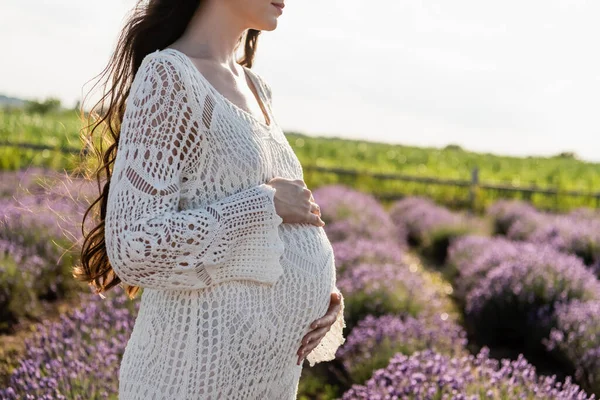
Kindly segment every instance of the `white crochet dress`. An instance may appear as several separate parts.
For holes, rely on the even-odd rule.
[[[286,223],[277,215],[273,200],[276,190],[265,183],[277,176],[293,179],[303,179],[302,167],[273,115],[270,87],[259,75],[244,67],[269,115],[269,124],[235,105],[216,90],[186,55],[174,49],[162,49],[146,55],[134,79],[125,110],[111,182],[105,219],[106,246],[111,266],[124,283],[143,287],[140,309],[119,369],[119,399],[258,399],[295,400],[302,367],[296,364],[302,337],[310,331],[310,323],[327,312],[331,291],[337,291],[333,250],[323,228],[307,223]],[[342,311],[321,344],[306,357],[310,364],[333,359],[337,348],[346,341],[342,334],[345,323]]]

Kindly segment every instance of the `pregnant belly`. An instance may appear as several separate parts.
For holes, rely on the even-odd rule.
[[[139,365],[144,365],[147,375],[160,376],[170,365],[155,360],[163,360],[165,350],[179,346],[188,346],[179,359],[184,364],[203,368],[211,361],[214,354],[223,354],[223,371],[235,371],[238,366],[253,359],[259,365],[265,359],[264,365],[295,365],[302,338],[310,331],[310,323],[324,316],[329,306],[331,291],[335,288],[336,271],[333,255],[333,249],[323,229],[309,224],[280,224],[279,233],[286,247],[282,256],[283,276],[272,286],[245,280],[232,280],[201,290],[185,290],[177,291],[144,289],[141,306],[120,375],[123,380],[135,380]],[[192,336],[192,340],[183,340],[188,334]]]
[[[296,325],[301,338],[312,321],[323,316],[329,307],[330,295],[335,286],[336,270],[334,263],[333,249],[324,229],[310,224],[284,224],[280,225],[280,235],[285,245],[285,250],[282,259],[282,265],[284,269],[286,292],[285,297],[291,302],[288,312],[297,315]]]
[[[331,278],[331,271],[327,270],[329,262],[332,261],[333,249],[324,229],[320,227],[305,223],[300,224],[296,223],[292,224],[282,223],[279,228],[280,236],[284,242],[285,249],[284,256],[294,269],[315,278]]]

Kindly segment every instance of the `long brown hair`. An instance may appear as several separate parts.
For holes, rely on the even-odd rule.
[[[105,78],[104,85],[110,88],[89,112],[87,119],[88,125],[82,129],[81,138],[85,144],[84,155],[90,147],[99,160],[98,167],[93,172],[97,180],[99,196],[87,209],[83,216],[82,231],[84,239],[81,252],[81,265],[73,267],[73,275],[75,279],[85,282],[94,287],[97,294],[105,292],[122,282],[111,267],[107,254],[105,243],[105,220],[112,167],[116,156],[120,130],[126,103],[133,79],[145,56],[154,51],[165,48],[177,40],[185,31],[193,16],[202,4],[203,0],[138,0],[119,36],[116,48],[107,66],[98,76]],[[257,45],[257,40],[261,30],[249,29],[239,39],[236,49],[244,41],[244,56],[236,62],[251,69]],[[123,287],[131,300],[135,297],[140,288],[122,283]],[[93,212],[91,220],[97,225],[86,235],[84,227],[86,218]],[[85,119],[83,102],[80,109],[80,115]],[[99,140],[94,138],[95,131],[100,128]],[[107,149],[103,151],[103,143],[109,143]],[[99,204],[99,219],[97,210],[94,212]],[[99,144],[98,148],[94,147],[95,142]],[[102,185],[104,174],[106,177]]]

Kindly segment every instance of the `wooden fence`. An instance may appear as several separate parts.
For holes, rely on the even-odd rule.
[[[520,186],[505,184],[497,184],[481,182],[479,178],[479,172],[477,168],[473,168],[470,180],[450,179],[443,179],[431,177],[425,177],[394,173],[379,173],[339,168],[322,167],[314,165],[303,165],[304,171],[309,172],[331,173],[341,176],[366,177],[378,180],[390,180],[453,187],[462,187],[469,191],[467,202],[472,209],[476,209],[477,193],[481,191],[492,191],[503,194],[518,193],[525,196],[539,194],[554,198],[555,210],[559,209],[558,205],[561,197],[574,197],[591,199],[596,208],[600,208],[600,192],[589,192],[569,190],[564,190],[557,188],[539,188],[534,185],[528,186]],[[56,147],[27,143],[13,143],[5,141],[0,141],[0,146],[39,150],[48,150],[71,154],[81,154],[81,149],[70,147]],[[398,194],[378,194],[377,197],[383,200],[393,200],[403,197]]]
[[[505,184],[497,184],[481,182],[479,178],[479,169],[475,167],[472,171],[470,180],[450,179],[444,179],[429,177],[425,177],[394,173],[376,173],[347,169],[338,168],[322,167],[311,165],[307,165],[302,168],[309,173],[314,172],[331,173],[342,176],[365,177],[369,177],[378,180],[388,180],[454,187],[462,187],[469,191],[467,202],[472,209],[476,209],[477,194],[482,191],[494,191],[501,194],[518,193],[526,197],[534,194],[538,194],[554,198],[554,209],[559,210],[560,197],[574,197],[591,199],[596,208],[600,208],[600,192],[589,192],[570,190],[564,190],[557,188],[539,188],[534,185],[530,186],[521,186]],[[377,197],[384,200],[395,200],[404,196],[397,194],[379,194]]]
[[[0,146],[5,147],[12,147],[24,149],[42,150],[46,150],[59,152],[65,154],[80,154],[83,150],[85,155],[87,149],[83,149],[71,147],[59,147],[51,146],[29,143],[16,143],[5,141],[0,141]]]

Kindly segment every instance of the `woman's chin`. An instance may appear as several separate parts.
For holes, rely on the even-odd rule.
[[[262,31],[273,31],[277,28],[278,22],[278,21],[277,17],[273,16],[263,22],[260,26],[261,27],[254,28],[254,29]]]

